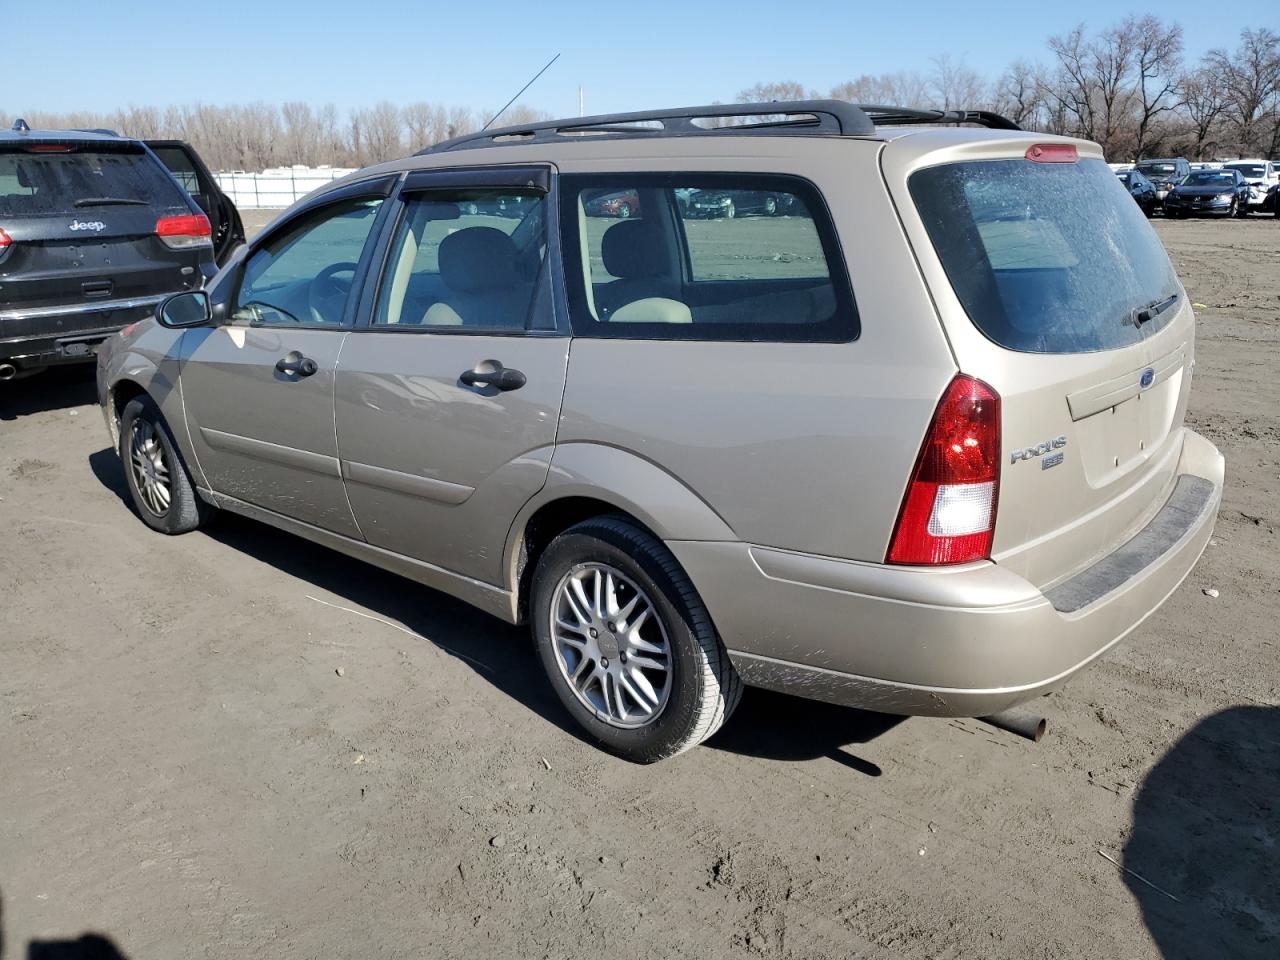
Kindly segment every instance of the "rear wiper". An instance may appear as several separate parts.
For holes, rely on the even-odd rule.
[[[1133,324],[1139,327],[1157,316],[1175,304],[1179,298],[1179,294],[1175,293],[1165,298],[1151,303],[1141,308],[1135,309],[1131,315]]]
[[[94,197],[92,198],[83,198],[75,201],[73,206],[77,208],[93,206],[118,205],[149,205],[147,201],[131,198],[105,197]]]

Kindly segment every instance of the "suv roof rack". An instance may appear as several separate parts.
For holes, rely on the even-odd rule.
[[[418,156],[461,149],[517,143],[565,142],[580,139],[638,138],[719,135],[839,136],[872,137],[878,124],[972,123],[996,129],[1019,130],[1018,126],[1003,116],[988,111],[922,110],[891,106],[867,105],[827,99],[713,105],[698,107],[610,114],[547,121],[480,131],[450,139],[416,152]],[[719,127],[699,126],[694,120],[720,119],[752,116],[776,118],[747,124]],[[642,123],[657,124],[645,128]]]

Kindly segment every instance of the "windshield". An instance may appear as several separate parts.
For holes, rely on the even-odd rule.
[[[972,321],[990,340],[1015,351],[1047,353],[1091,352],[1131,345],[1166,322],[1172,310],[1139,327],[1132,322],[1133,312],[1178,293],[1177,279],[1163,247],[1142,213],[1101,160],[1086,159],[1075,163],[1037,163],[1022,158],[948,164],[917,171],[909,180],[909,190],[955,292]]]
[[[1142,163],[1138,165],[1137,169],[1148,175],[1173,175],[1176,171],[1176,164],[1169,162],[1151,162],[1149,163]]]
[[[1200,186],[1211,185],[1218,186],[1222,185],[1229,186],[1234,184],[1235,180],[1233,173],[1229,171],[1195,171],[1183,181],[1183,185],[1192,186]]]
[[[40,216],[72,212],[79,200],[81,210],[91,201],[133,201],[166,208],[187,206],[178,187],[151,158],[142,152],[74,150],[66,152],[35,152],[25,149],[21,151],[0,151],[0,216]]]
[[[1257,164],[1231,164],[1224,167],[1224,169],[1237,170],[1246,178],[1259,179],[1263,178],[1265,174],[1265,169],[1263,165]]]

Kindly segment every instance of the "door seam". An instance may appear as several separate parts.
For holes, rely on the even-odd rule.
[[[350,500],[345,471],[342,467],[342,453],[339,439],[336,415],[337,387],[340,370],[342,354],[348,339],[352,336],[352,331],[346,331],[340,344],[335,358],[331,399],[332,426],[335,451],[338,461],[340,482],[346,504],[356,530],[363,542],[369,542],[360,524]]]

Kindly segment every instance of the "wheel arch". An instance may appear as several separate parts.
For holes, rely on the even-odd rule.
[[[596,516],[613,515],[624,518],[659,541],[682,540],[736,541],[737,537],[725,521],[692,490],[657,465],[628,451],[595,443],[575,442],[556,446],[547,484],[523,507],[510,528],[506,550],[506,568],[515,622],[526,622],[532,573],[543,551],[557,535],[577,523]]]

